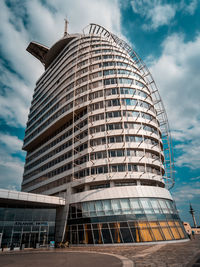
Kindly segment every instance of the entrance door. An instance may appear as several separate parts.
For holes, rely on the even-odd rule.
[[[24,244],[25,248],[29,248],[30,246],[30,237],[31,233],[29,232],[24,232],[22,235],[22,239],[21,244]]]
[[[38,243],[39,233],[35,233],[34,232],[30,233],[30,247],[36,248],[36,244]]]
[[[21,232],[12,232],[12,234],[10,244],[11,247],[18,247],[19,248],[21,244]]]

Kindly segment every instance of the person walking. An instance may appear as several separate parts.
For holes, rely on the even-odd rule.
[[[195,239],[195,233],[193,229],[192,232],[192,238]]]

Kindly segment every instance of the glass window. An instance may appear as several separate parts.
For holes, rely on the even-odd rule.
[[[114,213],[113,212],[111,205],[111,201],[109,200],[104,200],[103,202],[104,210],[106,215],[110,215]]]
[[[122,150],[117,150],[117,157],[121,157],[124,156],[124,151]]]
[[[164,214],[169,213],[167,206],[164,200],[159,200],[159,203],[163,211],[163,213],[166,213]]]
[[[96,244],[102,244],[103,243],[102,239],[101,230],[100,229],[98,230],[93,230],[94,242]]]
[[[168,228],[164,227],[161,227],[161,229],[164,235],[166,240],[172,240],[173,239],[170,232]]]
[[[101,229],[103,240],[104,244],[114,243],[112,241],[112,240],[109,229]]]
[[[142,239],[144,242],[148,242],[153,241],[153,240],[150,229],[143,229],[141,230],[140,230],[142,238]]]
[[[89,216],[89,213],[88,206],[87,202],[83,203],[82,204],[82,210],[83,216],[87,216],[85,217]]]
[[[87,203],[89,204],[89,211],[92,212],[96,210],[95,208],[95,204],[96,203],[92,202]]]
[[[158,202],[156,199],[150,199],[152,207],[153,207],[155,213],[160,213],[161,212],[160,209]]]
[[[140,207],[139,200],[135,199],[130,199],[130,205],[136,215],[137,214],[143,213],[143,212]]]
[[[120,165],[122,164],[116,166],[118,166],[118,172],[124,172],[125,170],[125,165]]]
[[[112,150],[110,152],[109,150],[110,157],[116,157],[116,151]]]
[[[88,223],[88,225],[84,225],[85,231],[85,239],[84,243],[87,244],[93,244],[94,243],[93,240],[92,232],[91,229],[90,231],[91,227]]]
[[[129,199],[121,199],[120,202],[121,202],[122,212],[125,214],[130,214],[131,213]]]
[[[134,239],[133,241],[132,236],[130,232],[129,228],[120,228],[120,231],[123,238],[124,243],[129,243],[134,242]]]
[[[102,201],[97,201],[95,202],[97,214],[99,216],[101,216],[105,214],[104,211]]]
[[[140,232],[138,228],[130,228],[132,235],[132,236],[136,243],[137,242],[141,242],[142,240]]]
[[[123,239],[122,239],[120,231],[118,225],[118,223],[113,223],[116,225],[110,229],[110,230],[112,237],[114,243],[123,243]]]
[[[121,208],[120,202],[119,199],[113,199],[111,200],[112,204],[112,207],[114,211],[115,214],[118,215],[116,214],[121,214],[122,213]]]
[[[140,201],[142,205],[145,212],[146,213],[153,213],[153,210],[150,204],[148,199],[140,199]]]
[[[3,221],[4,219],[6,209],[4,208],[0,208],[0,221]]]

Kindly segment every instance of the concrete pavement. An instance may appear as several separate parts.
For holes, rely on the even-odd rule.
[[[6,252],[0,253],[0,266],[13,267],[30,267],[39,265],[39,266],[43,267],[49,266],[54,267],[73,267],[71,266],[80,267],[78,266],[85,267],[85,266],[106,267],[120,266],[133,267],[198,267],[200,256],[200,236],[196,235],[195,239],[187,242],[169,243],[162,243],[147,245],[114,246],[103,246],[91,247],[87,246],[81,247],[72,247],[64,249],[50,249],[45,251],[40,249],[36,250],[20,252],[21,251],[11,252]],[[26,265],[22,265],[25,261]],[[20,263],[21,265],[15,265]],[[31,265],[33,261],[34,265]],[[2,265],[1,263],[5,264],[7,265]],[[100,254],[105,253],[107,254]]]

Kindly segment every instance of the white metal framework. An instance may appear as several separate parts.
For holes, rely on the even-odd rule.
[[[167,115],[164,106],[159,92],[155,82],[149,70],[145,64],[142,60],[130,46],[130,45],[103,27],[97,24],[91,23],[83,29],[83,33],[91,35],[99,35],[107,39],[112,42],[114,42],[122,47],[126,51],[128,52],[134,63],[138,66],[138,70],[142,73],[142,77],[144,78],[147,83],[149,89],[153,100],[154,106],[157,112],[157,117],[162,135],[164,158],[165,173],[164,178],[166,186],[169,190],[173,187],[175,182],[174,177],[174,162],[172,142]]]

